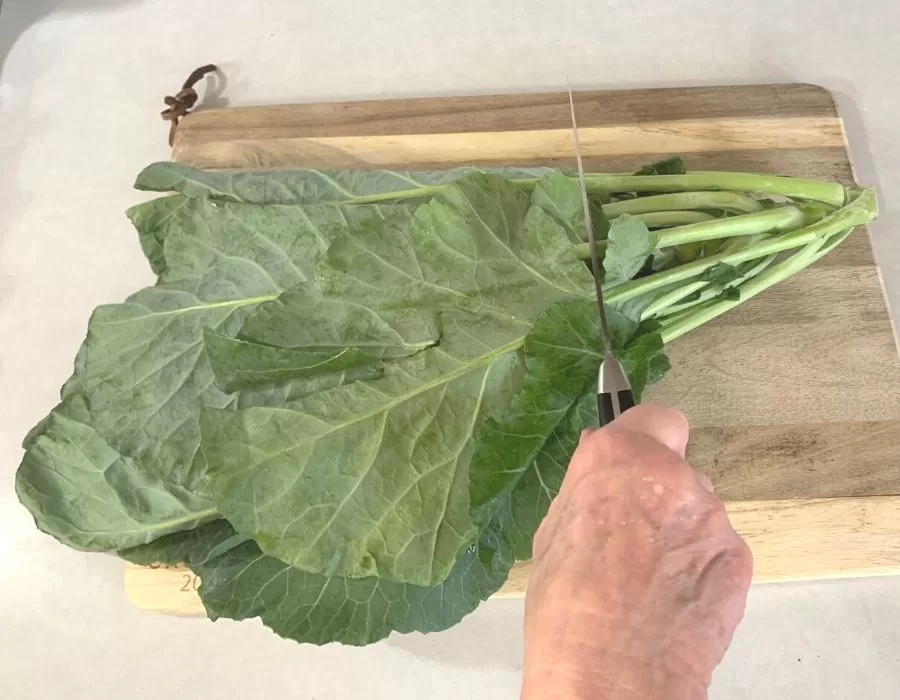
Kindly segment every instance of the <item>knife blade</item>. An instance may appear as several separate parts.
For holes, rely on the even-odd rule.
[[[601,427],[611,422],[623,412],[635,405],[634,395],[626,373],[620,361],[614,356],[603,297],[601,270],[596,240],[593,229],[589,199],[584,172],[582,153],[576,117],[573,93],[570,85],[567,85],[574,146],[586,233],[589,249],[591,266],[596,294],[600,333],[603,345],[603,360],[598,371],[597,397],[598,417]]]

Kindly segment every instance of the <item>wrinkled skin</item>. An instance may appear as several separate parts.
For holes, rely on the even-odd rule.
[[[744,612],[752,569],[751,551],[733,529],[709,481],[684,462],[689,426],[681,413],[663,406],[650,404],[633,408],[605,429],[585,431],[572,458],[565,480],[534,540],[533,571],[526,598],[525,662],[522,696],[524,700],[620,699],[673,700],[705,698],[714,668],[720,663]]]

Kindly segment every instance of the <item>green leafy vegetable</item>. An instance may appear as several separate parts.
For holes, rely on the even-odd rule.
[[[607,248],[603,263],[605,274],[605,283],[610,286],[633,279],[659,244],[659,234],[648,229],[646,225],[634,216],[624,214],[613,220],[609,231]]]
[[[519,353],[534,319],[555,299],[588,294],[590,277],[573,253],[566,234],[519,190],[500,178],[475,175],[458,181],[416,212],[415,218],[382,231],[358,230],[334,242],[321,272],[323,298],[341,290],[332,303],[364,309],[380,320],[421,315],[441,317],[440,345],[387,366],[382,376],[309,396],[283,407],[206,411],[203,440],[210,488],[219,511],[241,532],[252,536],[265,551],[303,571],[354,577],[373,576],[427,587],[446,579],[459,551],[476,536],[468,504],[469,481],[476,478],[469,463],[482,421],[501,410],[514,393]],[[327,342],[348,345],[367,341],[354,325],[351,337],[334,337],[334,314],[316,318],[303,314],[290,318],[282,316],[268,327],[300,327],[308,337],[320,333]],[[447,418],[454,415],[468,418],[456,423]]]
[[[15,488],[40,528],[72,547],[118,553],[138,563],[187,564],[203,578],[200,595],[211,618],[259,618],[279,634],[302,642],[366,644],[396,632],[444,630],[501,587],[514,561],[529,558],[533,536],[557,491],[581,431],[595,420],[595,387],[602,357],[579,186],[572,175],[547,169],[457,170],[433,173],[295,171],[274,173],[206,173],[171,164],[155,164],[138,176],[139,189],[172,193],[128,211],[158,282],[118,304],[97,308],[58,406],[29,432]],[[634,175],[587,175],[614,352],[624,364],[637,397],[670,369],[664,345],[814,263],[878,213],[874,192],[825,182],[743,173],[688,173],[677,157],[644,168]]]
[[[699,277],[700,280],[717,284],[724,284],[738,279],[741,275],[740,270],[736,267],[725,262],[721,262],[705,270]]]
[[[675,156],[642,167],[633,174],[640,176],[651,175],[682,174],[686,173],[685,163],[681,157]]]

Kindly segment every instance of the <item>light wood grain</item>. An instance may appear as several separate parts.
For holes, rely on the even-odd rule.
[[[900,573],[900,434],[900,362],[868,236],[860,230],[819,264],[678,341],[668,349],[674,370],[650,395],[683,408],[694,426],[689,457],[697,467],[710,474],[738,530],[748,538],[755,555],[757,581]],[[565,93],[548,93],[300,105],[201,111],[187,117],[178,129],[173,157],[180,162],[222,170],[303,167],[387,167],[433,169],[459,164],[572,166]],[[685,155],[689,168],[755,171],[853,182],[853,173],[831,94],[808,84],[577,93],[576,100],[589,171],[600,172],[631,171],[649,161],[676,154]],[[190,573],[128,567],[125,586],[136,606],[168,612],[202,613]],[[522,595],[530,565],[518,564],[500,595]]]
[[[754,583],[788,580],[807,580],[900,573],[900,496],[882,497],[730,502],[726,504],[733,526],[749,543],[754,557]],[[180,615],[202,615],[205,611],[196,591],[202,582],[196,575],[181,567],[149,568],[126,564],[125,585],[129,599],[136,607],[156,612]],[[524,596],[531,570],[531,562],[521,562],[514,567],[506,584],[494,597],[499,598],[514,598]]]

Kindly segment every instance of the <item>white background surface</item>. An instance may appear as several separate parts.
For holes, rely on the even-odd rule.
[[[141,166],[168,157],[160,103],[196,65],[217,61],[229,77],[223,94],[235,105],[362,97],[560,89],[567,73],[578,87],[662,86],[806,80],[835,90],[850,133],[860,181],[879,186],[884,213],[872,231],[895,309],[900,307],[900,137],[899,4],[895,2],[816,0],[697,1],[391,0],[366,4],[358,0],[237,2],[220,0],[5,0],[0,17],[0,554],[0,696],[14,700],[74,699],[381,698],[516,698],[520,671],[522,604],[516,601],[490,602],[452,631],[440,635],[396,637],[366,649],[304,647],[279,639],[257,624],[160,617],[131,609],[124,596],[119,561],[70,551],[35,530],[11,490],[24,432],[54,405],[94,305],[113,302],[153,280],[123,211],[140,198],[129,187]],[[746,619],[711,691],[714,699],[900,698],[900,578],[753,587]]]

